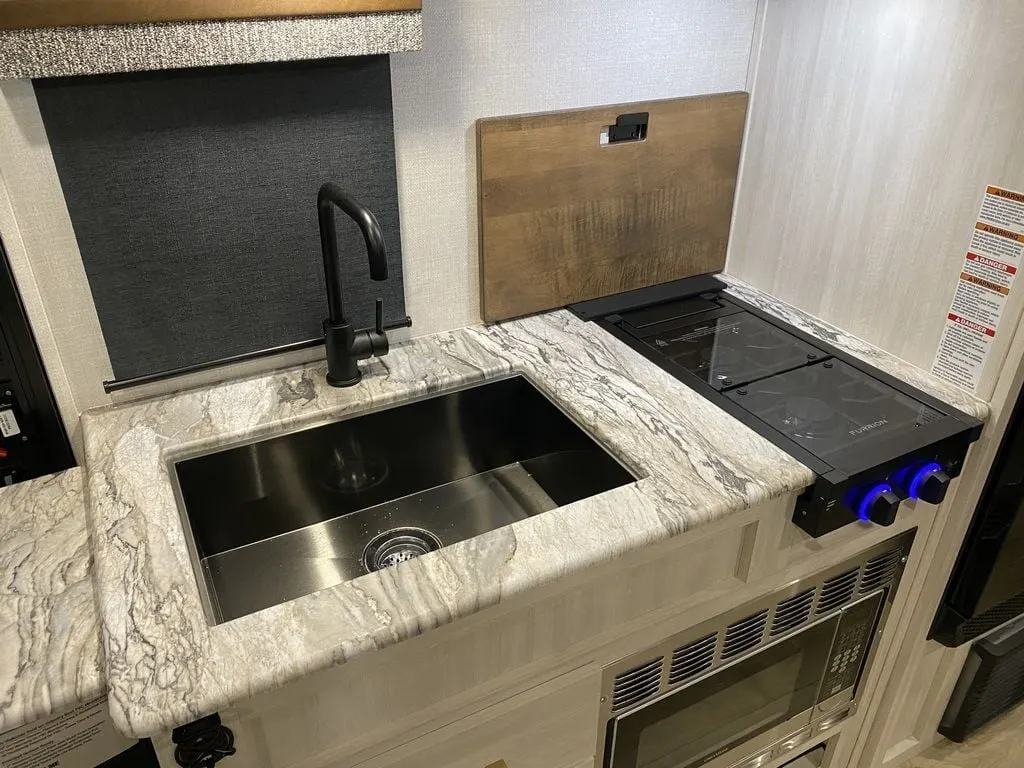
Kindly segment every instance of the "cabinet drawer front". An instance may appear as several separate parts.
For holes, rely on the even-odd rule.
[[[566,768],[593,764],[593,751],[597,738],[600,671],[589,666],[566,674],[359,764],[356,768],[491,768],[496,764],[505,768]]]

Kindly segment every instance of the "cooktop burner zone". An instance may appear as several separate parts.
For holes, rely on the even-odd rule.
[[[793,521],[815,538],[857,520],[892,525],[903,500],[911,499],[937,505],[944,499],[951,479],[959,475],[969,445],[979,437],[982,422],[724,292],[726,284],[711,276],[701,276],[570,306],[584,320],[592,320],[812,469],[817,481],[798,498]]]

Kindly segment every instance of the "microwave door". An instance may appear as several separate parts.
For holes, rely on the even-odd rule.
[[[822,621],[731,665],[720,667],[712,674],[613,721],[609,727],[613,730],[606,768],[695,768],[709,763],[740,744],[749,745],[753,739],[768,745],[810,723],[822,679],[829,664],[830,650],[839,620],[837,616]]]

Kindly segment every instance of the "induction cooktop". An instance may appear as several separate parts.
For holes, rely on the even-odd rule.
[[[982,422],[725,292],[726,284],[711,276],[703,276],[573,305],[570,309],[583,319],[593,321],[812,469],[817,477],[815,484],[798,498],[793,521],[815,537],[857,520],[892,525],[904,499],[937,504],[944,499],[951,480],[959,474],[970,443],[979,437]]]

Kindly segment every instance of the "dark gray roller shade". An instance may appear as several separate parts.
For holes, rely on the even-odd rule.
[[[345,261],[347,317],[362,327],[372,324],[374,298],[383,297],[387,323],[405,317],[389,61],[385,55],[302,64],[228,68],[34,81],[36,94],[116,377],[126,379],[317,338],[327,311],[315,200],[320,183],[332,181],[367,204],[379,219],[387,242],[391,277],[386,283],[371,282],[359,229],[338,213],[339,244]]]

